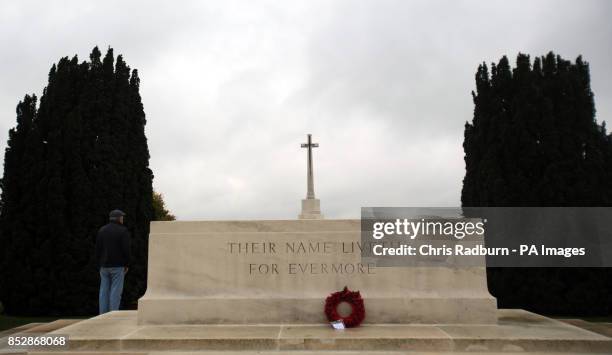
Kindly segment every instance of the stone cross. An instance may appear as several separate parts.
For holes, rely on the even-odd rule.
[[[302,199],[302,209],[301,213],[298,217],[301,219],[320,219],[324,218],[320,209],[320,201],[315,198],[314,189],[312,149],[318,147],[318,144],[312,142],[311,134],[307,134],[307,143],[300,144],[302,148],[307,148],[307,194],[306,199]]]
[[[314,199],[315,197],[314,191],[313,172],[312,149],[318,147],[318,143],[312,143],[311,134],[307,134],[307,143],[300,144],[302,148],[307,148],[307,199]]]

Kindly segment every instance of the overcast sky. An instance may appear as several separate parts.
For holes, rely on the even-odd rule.
[[[504,54],[514,63],[517,52],[540,56],[551,50],[572,61],[581,53],[590,64],[598,121],[612,118],[612,1],[355,1],[142,1],[0,1],[0,141],[4,149],[8,129],[15,125],[15,106],[25,93],[42,93],[50,66],[63,56],[77,55],[84,61],[96,44],[104,51],[109,45],[140,73],[155,189],[163,193],[168,206],[180,219],[295,218],[306,193],[306,152],[299,147],[309,132],[321,146],[314,151],[315,191],[328,218],[359,217],[360,206],[459,206],[464,167],[462,145],[464,123],[472,118],[471,92],[478,63],[497,61]]]

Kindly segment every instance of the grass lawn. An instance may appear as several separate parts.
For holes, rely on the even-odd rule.
[[[9,316],[0,314],[0,331],[6,330],[26,324],[31,323],[41,323],[50,322],[59,319],[75,319],[88,318],[86,317],[31,317]]]

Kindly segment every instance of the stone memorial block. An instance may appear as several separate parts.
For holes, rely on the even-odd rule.
[[[365,323],[496,323],[496,299],[488,293],[485,267],[378,267],[361,259],[360,220],[305,220],[152,222],[149,243],[148,288],[138,305],[138,323],[143,324],[245,324],[322,323],[327,321],[323,311],[325,299],[329,294],[347,286],[352,290],[359,290],[365,302],[366,312]]]

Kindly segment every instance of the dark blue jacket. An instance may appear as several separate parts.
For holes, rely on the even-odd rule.
[[[130,258],[130,234],[127,228],[121,224],[116,222],[111,222],[100,228],[97,234],[96,243],[96,256],[98,267],[124,267],[129,266]]]

